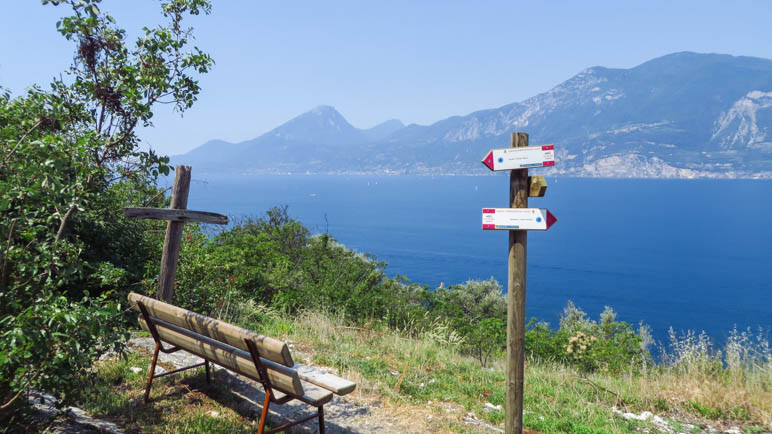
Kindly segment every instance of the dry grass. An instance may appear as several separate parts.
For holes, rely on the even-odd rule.
[[[482,369],[477,360],[459,353],[457,336],[441,324],[433,324],[427,329],[392,330],[373,324],[355,327],[345,325],[342,318],[322,312],[305,312],[292,319],[269,309],[256,307],[262,314],[248,316],[253,320],[260,316],[260,321],[251,323],[230,318],[262,333],[291,341],[302,362],[303,355],[314,364],[331,367],[338,374],[358,383],[352,398],[362,403],[378,402],[395,415],[402,414],[416,426],[416,432],[485,432],[488,428],[467,424],[464,419],[470,416],[486,424],[503,427],[503,410],[485,410],[485,403],[503,407],[505,399],[505,385],[504,362],[501,358],[493,360],[490,368]],[[526,390],[526,425],[543,432],[627,432],[642,424],[619,419],[610,411],[614,403],[613,396],[600,396],[593,385],[581,382],[576,370],[553,364],[531,364],[527,367]]]
[[[621,421],[609,410],[614,406],[638,412],[650,411],[661,416],[701,423],[772,428],[772,360],[767,342],[761,334],[733,331],[724,349],[716,350],[704,334],[672,335],[669,347],[661,350],[663,362],[641,373],[637,371],[626,374],[581,374],[572,368],[552,363],[532,363],[526,367],[526,421],[533,427],[546,431],[597,429],[615,432],[626,432],[633,428],[628,421]],[[358,399],[385,399],[393,405],[407,404],[408,408],[423,403],[451,403],[459,408],[457,416],[469,411],[489,424],[501,426],[503,412],[484,412],[483,403],[504,404],[504,362],[502,358],[495,359],[489,369],[481,369],[475,360],[459,353],[456,337],[440,325],[428,330],[390,330],[374,325],[358,327],[345,326],[342,318],[322,312],[306,312],[294,319],[271,311],[260,323],[251,325],[268,334],[291,340],[317,364],[335,367],[339,374],[355,381],[360,385]]]
[[[239,399],[228,390],[206,382],[202,367],[173,376],[157,379],[153,383],[150,405],[143,402],[146,370],[150,361],[147,355],[130,352],[126,358],[114,359],[97,364],[93,376],[84,380],[82,397],[78,404],[92,415],[115,423],[127,432],[200,433],[228,433],[253,432],[256,428],[254,416],[240,414]],[[131,367],[142,367],[142,372],[134,372]],[[168,370],[174,366],[159,364]]]
[[[730,334],[724,347],[717,350],[707,335],[689,332],[681,336],[676,336],[671,329],[669,348],[662,350],[663,358],[662,366],[639,380],[641,394],[683,412],[697,412],[702,416],[714,419],[732,419],[756,422],[768,426],[772,426],[772,354],[767,340],[761,331],[754,333],[750,330],[740,331],[735,329]]]
[[[647,397],[649,401],[659,402],[670,410],[688,414],[697,411],[702,416],[712,419],[736,419],[741,421],[758,422],[763,425],[772,425],[772,391],[747,388],[744,382],[733,379],[723,379],[708,375],[684,375],[670,371],[642,378],[636,382],[641,395]]]
[[[289,342],[298,361],[328,367],[330,371],[356,382],[359,386],[347,399],[367,407],[372,418],[392,422],[395,432],[485,432],[486,428],[467,424],[464,419],[470,414],[484,423],[503,428],[503,410],[485,411],[485,403],[504,406],[505,402],[504,360],[500,357],[494,359],[488,369],[482,369],[476,360],[459,353],[457,337],[441,324],[433,324],[430,329],[390,330],[375,322],[357,327],[346,325],[342,317],[326,312],[305,312],[293,318],[267,307],[245,304],[238,307],[230,306],[227,320]],[[720,427],[741,426],[749,433],[772,429],[772,378],[769,347],[761,335],[734,332],[725,347],[718,352],[704,335],[689,334],[672,338],[669,348],[663,350],[663,362],[642,372],[635,370],[625,374],[592,373],[582,374],[571,367],[549,362],[530,361],[526,366],[524,422],[527,428],[543,432],[637,432],[655,429],[649,422],[624,420],[612,411],[614,407],[638,413],[648,411],[669,419],[675,427],[679,421]],[[102,366],[99,375],[118,397],[105,403],[96,401],[91,410],[118,420],[121,426],[143,431],[186,432],[229,432],[253,429],[254,420],[238,414],[226,390],[208,389],[199,376],[154,386],[154,396],[164,396],[148,410],[139,404],[143,379],[128,371],[127,363],[145,367],[145,359]]]

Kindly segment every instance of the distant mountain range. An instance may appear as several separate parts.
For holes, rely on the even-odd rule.
[[[214,139],[189,152],[172,158],[173,164],[192,164],[197,172],[294,173],[485,174],[489,171],[479,161],[489,149],[509,147],[509,132],[524,131],[530,134],[531,144],[555,144],[556,166],[541,173],[599,177],[678,178],[716,177],[772,177],[772,60],[758,58],[684,52],[657,58],[630,69],[589,68],[546,92],[516,103],[446,119],[427,126],[413,124],[406,126],[397,120],[390,120],[370,129],[356,129],[331,106],[319,106],[254,139],[234,144]]]

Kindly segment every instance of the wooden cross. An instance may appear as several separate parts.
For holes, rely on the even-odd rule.
[[[191,176],[191,166],[177,166],[175,170],[175,179],[172,191],[170,209],[145,207],[124,209],[124,217],[131,218],[168,220],[161,263],[157,299],[170,302],[174,292],[174,281],[177,267],[183,229],[185,222],[197,222],[226,225],[229,219],[223,215],[209,212],[186,210]]]

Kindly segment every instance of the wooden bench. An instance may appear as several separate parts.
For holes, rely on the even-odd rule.
[[[344,395],[354,391],[355,383],[317,369],[301,365],[294,362],[286,343],[234,326],[230,324],[135,293],[130,293],[128,297],[132,307],[140,312],[139,319],[140,326],[151,333],[156,344],[149,371],[145,395],[145,402],[149,401],[152,379],[205,365],[207,381],[210,381],[210,362],[262,383],[265,393],[265,399],[259,424],[258,433],[262,434],[270,403],[282,404],[296,399],[317,408],[317,414],[279,426],[264,433],[273,433],[318,417],[320,434],[325,432],[323,406],[332,399],[333,394]],[[159,352],[170,353],[183,350],[203,358],[205,362],[154,375]],[[163,344],[170,344],[170,349]]]

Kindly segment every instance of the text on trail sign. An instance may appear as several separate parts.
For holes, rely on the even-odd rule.
[[[546,209],[534,208],[482,208],[482,229],[487,230],[548,230],[558,219]]]
[[[555,166],[554,145],[520,147],[490,150],[481,162],[492,171],[509,170],[553,166]]]

